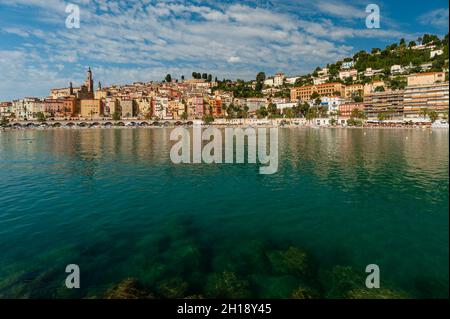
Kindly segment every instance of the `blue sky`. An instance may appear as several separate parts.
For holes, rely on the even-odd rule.
[[[87,67],[92,67],[96,81],[101,81],[104,85],[128,83],[136,81],[162,80],[167,73],[171,73],[173,77],[190,76],[193,71],[211,73],[219,78],[253,79],[258,71],[264,71],[269,75],[281,71],[289,75],[309,73],[318,65],[326,65],[347,56],[351,56],[361,49],[369,50],[374,47],[383,47],[403,37],[408,40],[413,40],[426,32],[442,36],[448,32],[448,0],[421,1],[417,0],[374,1],[318,0],[314,1],[288,0],[209,0],[203,1],[191,0],[136,0],[132,1],[116,0],[0,0],[0,68],[2,76],[0,83],[0,102],[26,96],[47,96],[50,88],[67,86],[69,81],[79,84],[83,81]],[[378,4],[381,10],[381,29],[369,30],[365,24],[366,15],[365,8],[370,3]],[[80,5],[81,29],[67,29],[65,8],[68,3]]]

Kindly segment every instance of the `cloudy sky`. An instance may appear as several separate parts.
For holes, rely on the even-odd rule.
[[[258,71],[264,71],[269,75],[281,70],[289,75],[307,74],[318,65],[324,65],[353,54],[362,49],[369,50],[374,47],[383,47],[402,38],[413,40],[426,32],[442,36],[448,32],[448,0],[398,0],[394,1],[296,0],[137,0],[132,1],[116,0],[0,0],[0,102],[26,96],[46,97],[50,88],[67,86],[69,80],[77,84],[83,81],[87,67],[92,67],[96,81],[100,80],[104,85],[128,83],[136,81],[162,80],[167,73],[171,73],[173,77],[190,76],[193,71],[211,73],[219,78],[244,79],[253,79]],[[370,3],[378,4],[381,10],[381,29],[367,29],[365,8]],[[80,6],[80,29],[66,29],[66,7],[70,2]]]

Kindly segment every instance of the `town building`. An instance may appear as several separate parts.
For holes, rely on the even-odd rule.
[[[37,119],[38,112],[44,115],[45,111],[44,104],[40,99],[33,97],[29,97],[13,101],[12,109],[15,114],[17,119],[22,120],[33,120]]]
[[[286,74],[279,72],[281,73],[277,73],[274,78],[274,86],[277,87],[282,86],[284,85],[285,75]]]
[[[345,88],[345,97],[347,98],[351,98],[354,96],[359,96],[363,97],[364,95],[364,85],[362,84],[354,84],[350,85],[347,85]]]
[[[442,72],[434,72],[432,73],[416,74],[408,77],[408,85],[405,90],[404,95],[404,115],[405,119],[409,119],[423,117],[424,110],[428,111],[435,111],[439,116],[448,115],[449,107],[449,82],[444,82],[445,78],[445,74]]]
[[[349,69],[353,67],[354,65],[354,61],[345,61],[347,62],[343,62],[341,68],[344,69]]]
[[[409,86],[422,85],[435,84],[433,83],[445,82],[445,73],[443,72],[431,72],[427,73],[420,73],[411,75],[407,77],[407,85]]]
[[[405,69],[400,65],[392,65],[390,69],[391,74],[395,75],[397,74],[401,74],[405,72]]]
[[[430,53],[430,58],[432,59],[436,57],[437,56],[444,54],[444,51],[441,49],[437,49],[439,50],[432,50]]]
[[[378,81],[374,81],[370,83],[365,84],[364,87],[363,94],[366,95],[374,92],[381,89],[381,90],[385,90],[386,85],[385,85],[384,81],[380,81],[382,80]]]
[[[136,109],[136,104],[134,100],[132,99],[120,99],[119,101],[121,112],[121,117],[124,118],[132,118],[136,116],[137,114]]]
[[[248,98],[246,102],[246,106],[248,107],[248,112],[251,113],[255,113],[255,112],[263,107],[267,108],[268,106],[268,102],[267,98]]]
[[[321,103],[320,105],[327,108],[328,110],[328,114],[336,114],[338,110],[340,105],[346,102],[346,99],[342,97],[338,96],[326,96],[321,98]]]
[[[340,116],[344,118],[350,118],[352,115],[353,110],[358,110],[362,112],[364,112],[365,108],[364,107],[364,103],[360,103],[348,102],[340,105],[339,104],[338,111]]]
[[[48,98],[43,100],[44,106],[44,113],[46,117],[55,118],[68,118],[76,116],[77,110],[77,103],[75,98],[71,97],[65,97],[67,98],[50,99]]]
[[[12,117],[13,113],[13,103],[9,102],[1,102],[0,105],[0,118],[7,117],[5,118],[9,118]]]
[[[349,78],[350,78],[354,81],[357,80],[358,73],[356,69],[351,69],[347,70],[343,70],[339,71],[339,78],[343,81],[344,81]]]
[[[332,83],[327,83],[319,85],[312,85],[299,87],[295,87],[291,89],[291,101],[306,101],[310,100],[313,93],[316,92],[321,96],[329,96],[336,95],[338,92],[340,96],[345,96],[345,85],[338,82]]]
[[[394,90],[396,91],[388,90],[390,91],[379,92],[375,92],[368,94],[364,96],[364,104],[365,112],[370,120],[378,119],[379,115],[383,115],[385,119],[396,120],[403,120],[404,104],[404,90]]]
[[[136,108],[136,115],[142,118],[151,118],[153,113],[152,112],[152,107],[151,98],[149,97],[143,97],[135,100]]]
[[[101,118],[102,112],[102,105],[101,100],[89,99],[84,99],[79,101],[80,109],[80,114],[82,118],[89,119],[97,119]]]

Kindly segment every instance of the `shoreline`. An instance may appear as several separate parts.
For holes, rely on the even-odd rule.
[[[208,125],[202,125],[203,128],[214,127],[221,129],[230,128],[239,128],[243,129],[250,128],[268,128],[291,129],[311,129],[315,130],[320,129],[351,129],[388,130],[386,129],[395,130],[403,129],[408,130],[434,130],[436,129],[449,131],[449,127],[432,127],[431,125],[425,126],[413,126],[409,125],[399,126],[354,126],[333,126],[295,125],[286,125],[282,126],[272,125],[228,125],[220,124],[218,125],[210,124]],[[58,130],[81,130],[106,129],[104,130],[113,129],[159,129],[183,127],[192,128],[196,126],[190,125],[183,125],[179,126],[171,125],[166,126],[103,126],[83,127],[79,126],[71,127],[55,127],[51,126],[45,127],[0,127],[0,132],[15,131],[22,131],[35,130],[39,131]]]

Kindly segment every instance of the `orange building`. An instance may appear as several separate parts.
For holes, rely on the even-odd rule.
[[[75,98],[67,98],[63,99],[44,99],[44,109],[47,116],[59,118],[71,117],[76,115],[76,102]]]
[[[341,117],[350,118],[352,114],[352,111],[356,109],[362,112],[364,112],[364,103],[346,103],[339,105],[338,109]]]
[[[214,98],[209,100],[209,103],[212,111],[212,115],[215,117],[219,117],[223,115],[222,106],[222,100],[219,98]]]

